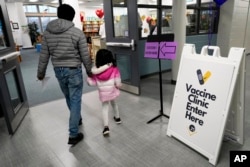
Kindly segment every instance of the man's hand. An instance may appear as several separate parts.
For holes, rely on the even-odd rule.
[[[44,79],[44,76],[37,76],[37,79],[41,81],[42,80]]]
[[[93,73],[91,72],[87,72],[88,77],[92,77],[93,75]]]

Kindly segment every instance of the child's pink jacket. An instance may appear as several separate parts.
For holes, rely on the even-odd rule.
[[[109,101],[114,99],[120,95],[120,92],[119,87],[121,87],[121,80],[120,73],[118,68],[111,65],[105,65],[103,66],[98,68],[94,67],[92,69],[93,77],[88,77],[87,80],[88,84],[92,86],[98,86],[99,96],[101,102]]]

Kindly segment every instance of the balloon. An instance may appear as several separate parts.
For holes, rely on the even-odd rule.
[[[219,6],[220,6],[226,2],[228,0],[214,0],[215,3]]]
[[[104,12],[103,9],[97,9],[95,12],[98,17],[101,18],[104,16]]]
[[[83,22],[85,18],[84,17],[85,13],[84,12],[80,12],[80,18],[81,22]]]
[[[149,15],[146,19],[146,22],[149,23],[150,23],[151,19],[152,19]]]

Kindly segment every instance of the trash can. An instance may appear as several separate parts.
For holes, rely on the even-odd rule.
[[[41,50],[41,44],[36,44],[36,48],[37,52],[40,52]]]

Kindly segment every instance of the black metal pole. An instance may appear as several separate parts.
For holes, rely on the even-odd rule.
[[[148,124],[159,118],[159,117],[163,116],[167,118],[169,118],[169,116],[165,115],[163,111],[163,101],[162,86],[162,76],[161,63],[161,59],[158,58],[159,62],[159,76],[160,90],[160,114],[154,118],[147,122]],[[159,55],[158,56],[159,58]]]
[[[59,0],[59,6],[62,5],[62,0]]]
[[[160,105],[161,109],[160,107],[160,113],[163,114],[163,101],[162,86],[162,74],[161,70],[162,72],[161,67],[161,59],[159,59],[159,73],[160,87]]]

